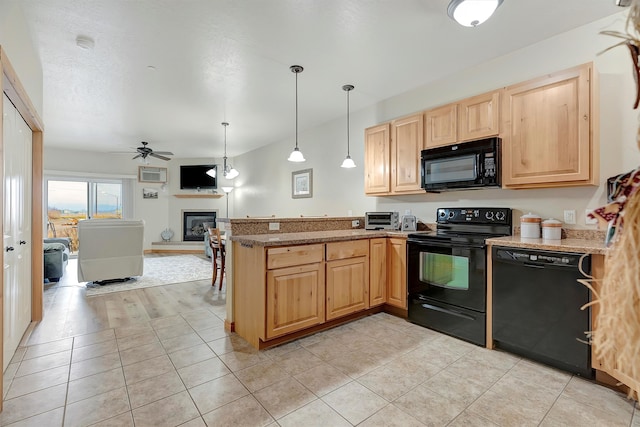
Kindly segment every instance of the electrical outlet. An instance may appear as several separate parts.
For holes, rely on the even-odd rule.
[[[588,225],[594,225],[598,224],[598,220],[594,218],[592,219],[587,215],[594,211],[594,209],[586,209],[585,212],[585,224]]]
[[[576,224],[576,210],[564,210],[564,222],[567,224]]]
[[[352,228],[358,228],[360,225],[360,221],[358,220],[352,220]]]
[[[280,229],[280,225],[279,222],[270,222],[269,225],[269,230],[272,231],[278,231]]]

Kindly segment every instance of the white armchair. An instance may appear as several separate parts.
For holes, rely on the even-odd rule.
[[[91,219],[78,222],[78,238],[79,242],[78,263],[78,282],[93,281],[108,281],[143,275],[144,257],[143,243],[144,239],[144,220],[95,219]]]

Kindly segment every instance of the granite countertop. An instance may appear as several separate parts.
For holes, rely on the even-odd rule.
[[[247,235],[231,236],[231,240],[245,245],[270,247],[272,246],[295,245],[330,242],[377,238],[394,237],[406,237],[410,232],[377,230],[352,229],[350,230],[337,230],[289,233]]]
[[[492,238],[486,240],[487,245],[523,248],[568,252],[599,254],[606,254],[609,249],[605,245],[603,239],[592,239],[570,238],[559,240],[550,240],[521,238],[518,234],[518,236],[512,236]]]

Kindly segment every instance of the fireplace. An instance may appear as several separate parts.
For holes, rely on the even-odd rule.
[[[205,232],[208,226],[216,227],[216,211],[183,211],[183,234],[182,241],[203,241]]]

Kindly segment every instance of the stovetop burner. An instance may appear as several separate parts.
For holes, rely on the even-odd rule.
[[[437,231],[421,232],[409,234],[408,238],[416,240],[434,240],[458,242],[462,243],[467,242],[476,244],[483,242],[487,238],[511,235],[512,214],[510,208],[439,208],[437,211]]]

